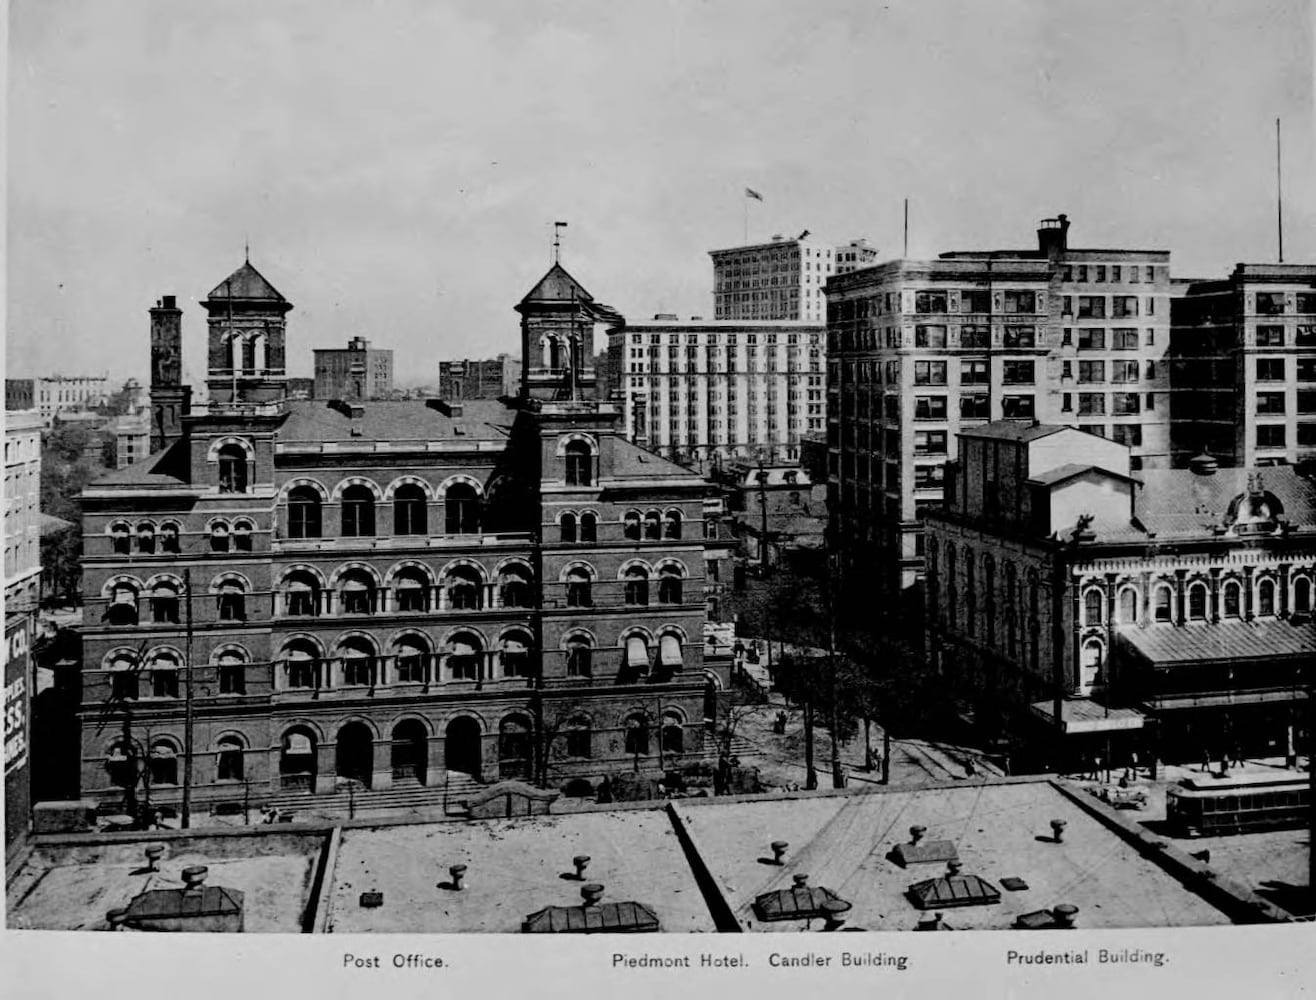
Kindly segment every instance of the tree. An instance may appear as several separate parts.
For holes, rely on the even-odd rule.
[[[42,536],[40,540],[40,555],[45,583],[44,587],[47,597],[75,597],[80,591],[81,578],[82,534],[78,524],[74,524]]]

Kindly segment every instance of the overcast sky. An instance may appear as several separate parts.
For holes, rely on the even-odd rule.
[[[289,373],[310,375],[312,346],[341,346],[356,333],[395,350],[399,382],[436,381],[439,359],[518,350],[516,303],[549,265],[553,220],[568,220],[562,261],[597,298],[638,319],[660,311],[712,315],[710,250],[741,243],[746,185],[765,196],[751,207],[750,239],[809,230],[829,241],[865,236],[887,256],[900,255],[902,198],[911,198],[911,257],[950,249],[1031,245],[1038,218],[1068,212],[1072,245],[1169,248],[1176,275],[1225,274],[1237,260],[1275,260],[1275,117],[1284,118],[1286,260],[1316,262],[1312,49],[1307,0],[1100,2],[1086,0],[715,2],[333,0],[11,0],[7,358],[10,374],[99,372],[147,378],[147,309],[161,294],[177,294],[184,311],[185,369],[196,384],[204,379],[204,315],[197,302],[242,262],[243,250],[295,307],[289,318]]]

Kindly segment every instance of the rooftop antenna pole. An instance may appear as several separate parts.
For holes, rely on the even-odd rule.
[[[236,407],[238,391],[238,371],[241,349],[233,327],[233,315],[232,304],[231,281],[225,281],[228,321],[229,351],[232,368],[232,393],[230,403],[230,407]]]
[[[554,226],[553,259],[554,264],[560,263],[560,230],[568,226],[567,222],[561,221],[555,221]]]
[[[190,570],[184,569],[183,576],[185,599],[185,694],[184,769],[180,824],[183,829],[190,828],[193,767],[194,726],[193,721],[193,685],[194,677],[192,661],[193,655],[193,597]]]
[[[903,257],[908,258],[909,215],[909,200],[906,196],[904,200],[904,242]]]
[[[1281,126],[1281,120],[1277,117],[1275,122],[1276,136],[1276,166],[1277,188],[1277,225],[1278,247],[1278,262],[1282,264],[1284,260],[1283,239],[1282,190]]]

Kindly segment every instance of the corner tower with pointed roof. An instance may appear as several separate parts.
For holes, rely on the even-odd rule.
[[[238,269],[213,289],[202,303],[208,314],[209,344],[207,385],[212,404],[265,403],[283,399],[286,394],[286,315],[293,307],[247,259]]]
[[[621,319],[613,309],[599,302],[556,261],[549,270],[515,308],[521,314],[522,348],[521,397],[548,400],[594,399],[596,392],[596,375],[593,365],[593,333],[596,322],[612,323]]]

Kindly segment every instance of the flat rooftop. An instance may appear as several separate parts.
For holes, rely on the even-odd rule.
[[[299,933],[308,914],[314,871],[325,836],[251,835],[227,837],[207,836],[107,843],[78,847],[38,848],[8,886],[7,903],[9,929],[109,930],[106,911],[127,906],[133,897],[146,890],[183,888],[182,870],[195,864],[208,867],[206,885],[239,890],[244,894],[244,931]],[[154,842],[166,846],[156,873],[148,873],[144,847]]]
[[[1043,780],[802,799],[788,803],[750,802],[683,809],[691,834],[741,924],[755,931],[799,932],[800,921],[759,922],[752,908],[757,895],[789,887],[796,873],[807,873],[809,886],[828,888],[852,905],[846,926],[873,931],[913,931],[922,913],[905,895],[911,884],[945,875],[945,863],[925,863],[903,868],[886,856],[897,843],[909,843],[911,825],[926,826],[926,840],[951,840],[963,865],[961,874],[979,876],[1001,891],[999,904],[939,908],[952,929],[1009,929],[1019,915],[1068,903],[1078,907],[1077,927],[1090,929],[1230,924],[1228,916],[1189,889]],[[789,842],[782,867],[765,863],[772,855],[772,841]],[[1051,819],[1066,821],[1062,844],[1051,842]],[[1022,879],[1029,888],[1011,892],[1000,884],[1007,876]]]
[[[602,903],[637,902],[653,908],[664,932],[713,932],[716,928],[667,813],[662,808],[539,816],[514,819],[344,830],[330,881],[332,887],[327,929],[339,933],[382,932],[433,933],[475,932],[520,933],[524,918],[549,906],[580,906],[582,883],[603,884]],[[449,866],[467,865],[461,892],[439,886],[449,882]],[[366,909],[359,904],[362,892],[383,892],[383,905]],[[584,882],[576,880],[572,859],[578,855],[590,856]]]

